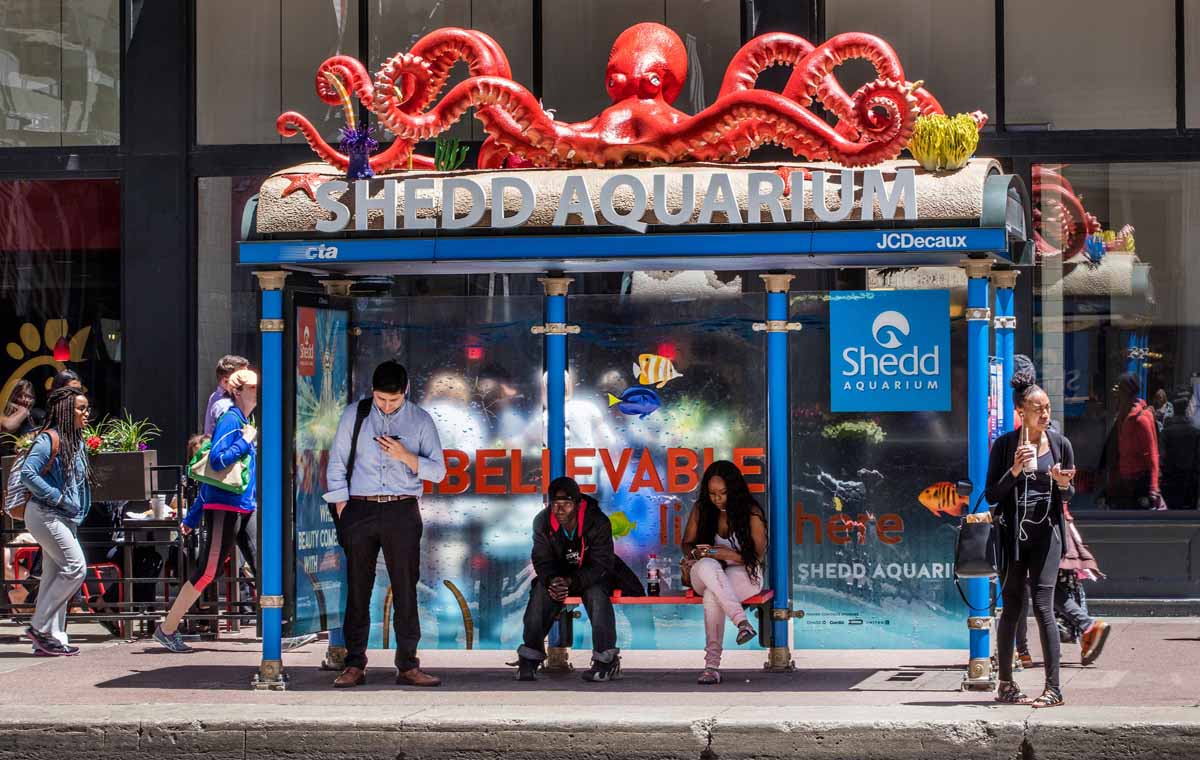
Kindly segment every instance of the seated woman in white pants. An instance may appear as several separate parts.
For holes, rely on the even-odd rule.
[[[684,556],[695,561],[690,570],[691,588],[703,595],[706,639],[704,670],[698,679],[699,684],[719,684],[725,619],[729,618],[738,628],[737,644],[746,644],[757,635],[742,606],[742,601],[762,590],[762,565],[767,547],[766,521],[762,508],[751,495],[743,474],[731,461],[714,461],[704,472],[699,497],[689,516],[681,544]]]

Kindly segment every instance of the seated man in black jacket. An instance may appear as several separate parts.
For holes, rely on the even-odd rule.
[[[614,552],[610,519],[599,509],[596,499],[582,495],[574,479],[561,476],[552,482],[548,490],[549,506],[538,514],[533,521],[533,547],[531,556],[535,574],[524,618],[524,643],[518,650],[519,660],[518,681],[535,681],[535,670],[545,658],[544,640],[568,596],[581,596],[592,628],[593,645],[592,666],[582,676],[585,681],[603,682],[619,678],[621,673],[619,651],[616,647],[616,623],[610,596],[613,589],[630,585],[640,586],[632,572]]]

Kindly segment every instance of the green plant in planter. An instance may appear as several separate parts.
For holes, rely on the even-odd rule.
[[[126,411],[122,417],[112,418],[105,417],[96,423],[86,426],[83,433],[90,454],[137,452],[147,450],[151,442],[161,434],[161,430],[148,420],[136,420]]]
[[[862,442],[874,444],[882,443],[885,439],[887,434],[875,420],[852,420],[825,426],[822,432],[822,436],[833,441],[846,442]]]
[[[960,113],[953,117],[942,114],[929,114],[918,117],[913,134],[907,146],[909,153],[928,171],[956,170],[964,166],[974,154],[979,142],[979,125],[970,115]]]
[[[465,161],[468,151],[468,146],[461,146],[457,139],[439,137],[435,144],[435,168],[439,171],[453,171],[459,168]]]

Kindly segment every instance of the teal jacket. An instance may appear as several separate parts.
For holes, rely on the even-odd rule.
[[[87,467],[87,452],[83,446],[79,447],[74,462],[66,462],[61,447],[48,472],[42,475],[51,456],[52,446],[49,434],[44,433],[37,436],[21,470],[21,479],[35,501],[44,508],[78,524],[84,520],[91,506],[91,490],[86,478]]]

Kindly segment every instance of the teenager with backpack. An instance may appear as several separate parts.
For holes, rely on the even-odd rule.
[[[416,589],[419,578],[422,525],[418,499],[423,492],[423,481],[440,482],[446,473],[441,442],[432,417],[407,398],[409,389],[407,369],[392,359],[377,366],[372,376],[372,396],[348,406],[341,417],[330,454],[326,474],[328,490],[323,499],[333,506],[339,540],[347,558],[347,590],[343,629],[346,648],[345,667],[332,684],[339,689],[365,684],[371,601],[378,555],[382,549],[392,587],[396,678],[396,684],[427,687],[440,685],[440,679],[421,670],[416,654],[420,636]]]
[[[45,656],[76,655],[80,650],[63,642],[68,605],[78,591],[86,573],[86,560],[76,532],[91,507],[90,470],[82,433],[90,411],[89,401],[80,388],[63,387],[50,393],[46,418],[21,466],[21,480],[30,495],[23,512],[26,527],[42,549],[42,570],[36,607],[25,634],[31,641],[37,654]]]

